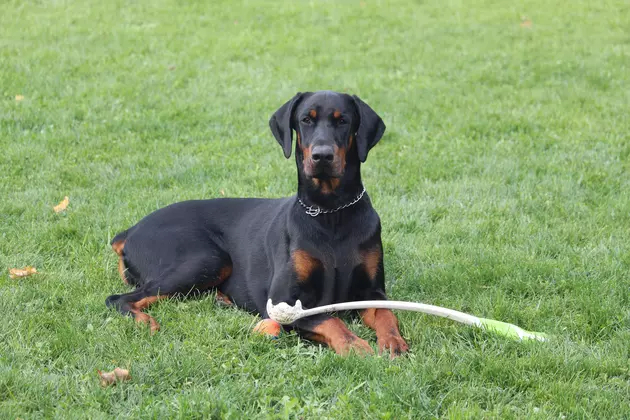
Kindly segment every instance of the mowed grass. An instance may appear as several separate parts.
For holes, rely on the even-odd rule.
[[[518,5],[510,1],[294,1],[11,1],[0,4],[0,308],[0,418],[431,418],[625,418],[630,412],[630,138],[630,5],[625,1],[533,1]],[[365,184],[382,220],[389,297],[431,303],[509,322],[556,337],[548,344],[513,342],[429,316],[400,312],[401,328],[412,352],[392,362],[384,357],[339,357],[290,333],[272,341],[249,333],[257,319],[243,312],[216,307],[212,296],[189,301],[162,301],[149,310],[163,328],[156,336],[104,306],[106,296],[128,290],[119,279],[109,239],[153,210],[179,200],[225,196],[279,197],[294,194],[296,183],[294,160],[285,160],[266,123],[270,114],[299,90],[344,90],[362,96],[383,118],[389,128],[363,167]],[[110,370],[117,366],[131,369],[132,382],[101,388],[95,369]],[[41,273],[26,279],[9,279],[8,268],[34,265]],[[352,320],[351,329],[374,342],[374,333]],[[56,215],[51,207],[69,195],[68,211]]]

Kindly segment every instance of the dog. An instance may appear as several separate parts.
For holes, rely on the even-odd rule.
[[[159,329],[158,323],[142,310],[159,299],[215,291],[218,300],[267,318],[266,305],[268,299],[293,305],[298,298],[306,308],[348,301],[386,299],[380,220],[361,181],[360,167],[385,131],[385,124],[373,109],[358,97],[330,91],[299,93],[279,108],[270,119],[269,125],[286,158],[291,156],[295,131],[295,156],[298,178],[297,195],[282,199],[224,198],[179,202],[153,212],[132,227],[115,236],[110,245],[119,257],[118,269],[123,281],[137,288],[131,292],[107,297],[106,305],[149,325],[153,333]],[[371,346],[348,329],[342,320],[327,313],[298,320],[289,326],[307,339],[326,344],[339,354],[374,352]],[[408,351],[408,346],[400,334],[397,317],[388,309],[368,309],[360,312],[361,320],[376,333],[379,352],[388,352],[394,357]]]

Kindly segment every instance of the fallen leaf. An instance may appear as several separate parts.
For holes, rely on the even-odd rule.
[[[11,268],[9,271],[9,275],[11,279],[13,279],[30,276],[31,275],[37,273],[36,267],[28,266],[21,269],[17,268]]]
[[[220,191],[220,194],[224,196],[225,194],[225,192],[222,188]]]
[[[524,28],[531,28],[532,26],[532,22],[531,20],[526,18],[522,18],[521,21],[520,26]]]
[[[176,69],[176,65],[171,65],[168,67],[168,71],[169,70],[171,71]]]
[[[15,100],[19,102],[20,101],[24,100],[24,96],[22,95],[16,95],[15,98]]]
[[[98,374],[100,378],[100,382],[101,386],[108,386],[116,383],[117,382],[127,381],[131,379],[131,377],[128,370],[116,367],[113,371],[109,372],[104,372],[97,370]]]
[[[53,207],[53,210],[57,213],[59,213],[65,210],[69,204],[69,197],[67,196],[65,196],[63,200],[57,205]]]

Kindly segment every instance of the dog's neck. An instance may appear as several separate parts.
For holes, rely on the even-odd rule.
[[[361,181],[360,166],[359,164],[348,166],[342,178],[338,179],[338,186],[334,181],[325,179],[317,180],[307,178],[298,170],[298,189],[297,196],[306,206],[315,206],[325,210],[332,210],[350,203],[357,199],[364,188]]]

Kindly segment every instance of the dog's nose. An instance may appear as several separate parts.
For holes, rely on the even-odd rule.
[[[332,146],[322,145],[317,145],[312,150],[312,157],[313,161],[318,162],[331,162],[334,158],[334,152]]]

